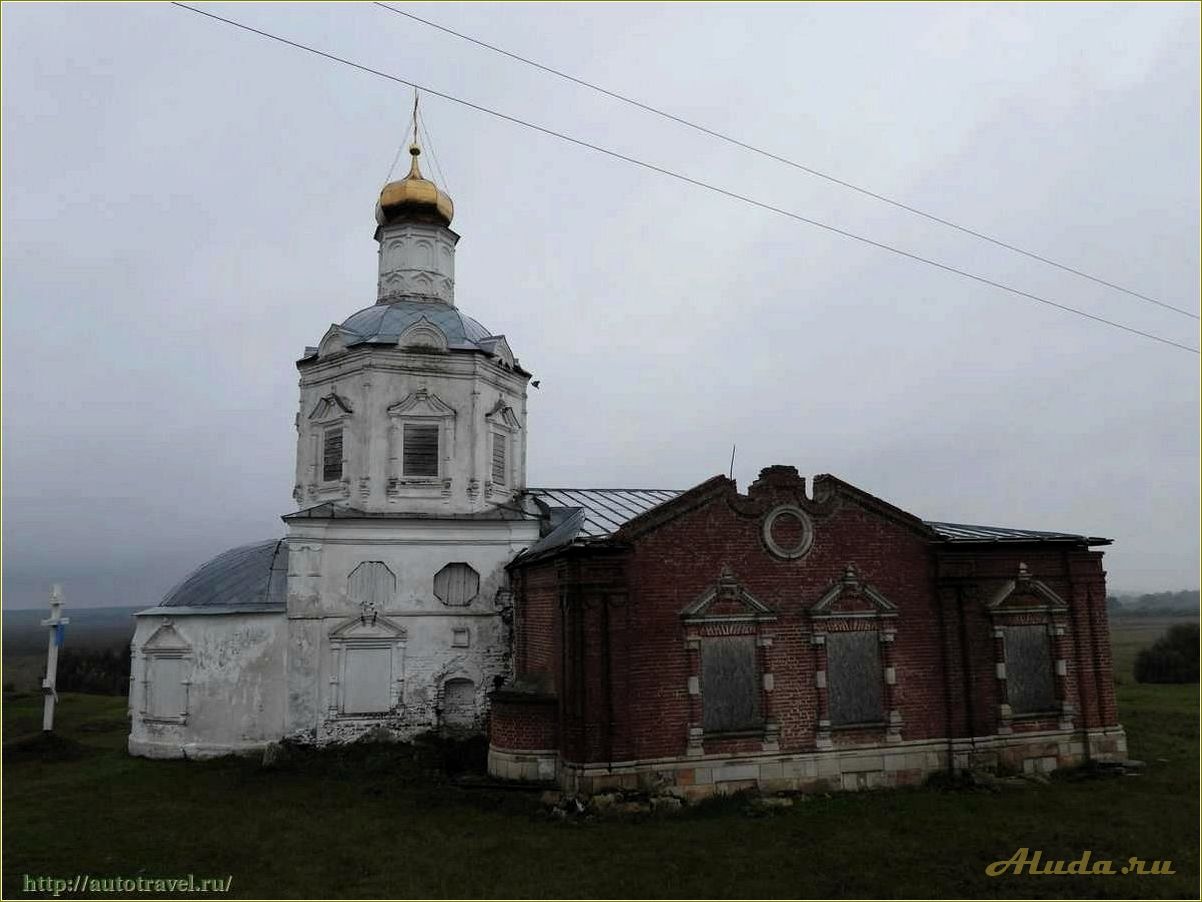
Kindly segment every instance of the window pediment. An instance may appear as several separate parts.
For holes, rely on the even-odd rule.
[[[323,420],[351,415],[353,410],[348,400],[335,391],[321,398],[308,416],[310,420]]]
[[[390,417],[425,417],[452,418],[456,416],[456,410],[426,389],[419,389],[403,399],[388,407],[387,412]]]
[[[191,651],[192,646],[178,631],[168,619],[143,643],[142,650],[143,654],[185,654]]]
[[[681,612],[682,620],[690,623],[736,621],[774,621],[777,615],[771,608],[757,599],[741,585],[728,568],[724,567],[719,579]]]
[[[986,608],[992,614],[1026,611],[1042,611],[1067,609],[1068,605],[1058,594],[1043,582],[1032,577],[1025,563],[1020,563],[1015,579],[1005,581],[986,602]]]
[[[377,613],[367,613],[345,621],[329,633],[329,637],[332,642],[377,641],[404,641],[407,637],[406,630],[394,621]]]
[[[898,608],[875,588],[861,579],[855,565],[849,563],[846,567],[843,576],[830,587],[818,601],[810,607],[810,618],[859,617],[895,617],[898,612]]]
[[[491,410],[486,416],[486,420],[493,426],[499,426],[512,431],[520,430],[520,424],[511,406],[505,404],[504,400],[498,400]]]

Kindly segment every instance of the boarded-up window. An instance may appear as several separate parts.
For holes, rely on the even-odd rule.
[[[362,563],[353,570],[348,579],[348,597],[351,603],[358,605],[366,611],[378,611],[384,609],[392,599],[395,588],[395,576],[383,562],[371,561]]]
[[[391,666],[392,650],[387,647],[358,647],[350,646],[345,649],[345,662],[343,692],[343,712],[349,714],[370,714],[387,712],[391,706]]]
[[[734,636],[705,638],[701,643],[701,689],[703,712],[703,729],[707,732],[720,732],[752,729],[762,726],[760,707],[760,679],[754,636]]]
[[[323,439],[322,472],[324,481],[336,481],[341,480],[343,473],[343,431],[342,426],[325,429]]]
[[[849,632],[830,633],[826,635],[828,704],[830,721],[833,726],[862,723],[874,723],[884,720],[883,691],[883,676],[878,633],[875,629]]]
[[[492,483],[499,485],[506,485],[506,479],[507,437],[499,433],[492,433],[492,468]]]
[[[479,574],[469,564],[459,562],[446,565],[434,577],[434,592],[437,598],[445,604],[451,606],[463,606],[469,604],[479,592]]]
[[[1006,670],[1008,701],[1014,714],[1048,711],[1055,707],[1055,696],[1049,637],[1043,625],[1007,626],[1003,630],[1006,660]]]
[[[186,675],[186,662],[183,658],[153,656],[148,658],[147,673],[147,692],[146,711],[148,716],[154,718],[177,718],[186,714],[186,689],[184,682]]]
[[[469,726],[474,722],[476,711],[475,686],[471,680],[460,678],[447,680],[444,685],[443,704],[443,720],[447,725],[456,726]]]
[[[407,477],[437,477],[439,473],[439,434],[440,426],[436,424],[409,423],[404,425],[403,438],[403,475]]]

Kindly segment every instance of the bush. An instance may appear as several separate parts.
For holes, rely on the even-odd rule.
[[[128,644],[119,649],[107,650],[77,649],[64,649],[60,652],[56,678],[56,690],[61,691],[111,695],[127,695],[129,690],[130,666],[130,648]]]
[[[1135,679],[1141,683],[1199,683],[1199,625],[1195,623],[1174,625],[1151,646],[1140,651],[1135,661],[1134,670]]]

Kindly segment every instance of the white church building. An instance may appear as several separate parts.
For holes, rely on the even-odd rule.
[[[506,341],[457,309],[454,290],[455,233],[451,198],[420,174],[416,144],[408,176],[383,187],[376,210],[379,274],[376,302],[335,325],[297,363],[300,381],[293,513],[285,514],[286,536],[229,550],[203,565],[167,594],[158,606],[139,613],[132,648],[130,753],[155,757],[201,757],[250,750],[285,737],[320,743],[351,739],[380,726],[402,739],[429,729],[478,729],[483,727],[488,695],[510,672],[510,598],[504,566],[539,538],[546,511],[525,491],[527,374]]]

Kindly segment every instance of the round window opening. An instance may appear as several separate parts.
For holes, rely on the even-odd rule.
[[[789,506],[777,508],[770,513],[765,521],[763,530],[765,543],[773,554],[783,559],[793,559],[803,556],[809,549],[813,540],[813,531],[809,517],[800,508]]]

